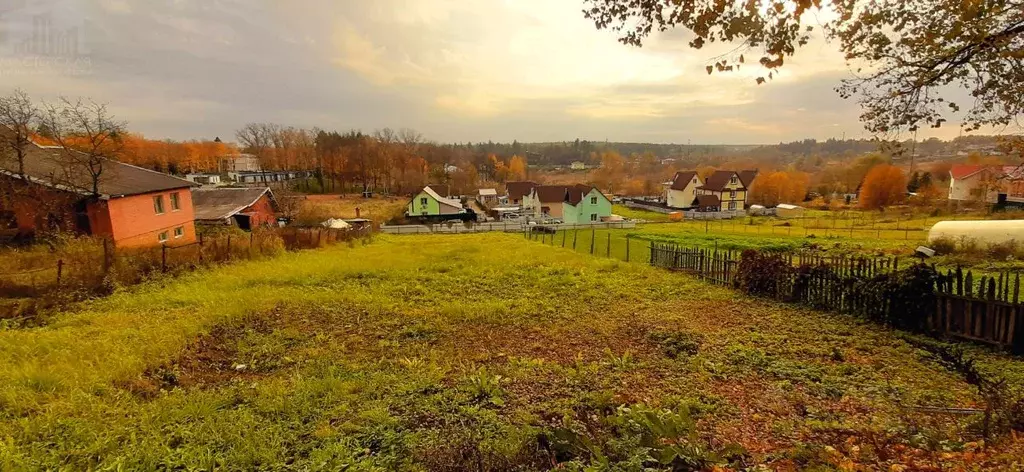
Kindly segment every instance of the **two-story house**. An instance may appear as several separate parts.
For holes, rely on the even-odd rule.
[[[697,189],[698,195],[709,195],[717,197],[720,203],[719,205],[721,210],[744,210],[746,205],[747,189],[738,173],[734,171],[718,170],[708,177],[704,183]]]
[[[584,185],[577,185],[567,189],[565,201],[562,206],[562,218],[565,223],[573,224],[590,223],[603,221],[612,215],[612,205],[609,199],[595,187]]]
[[[703,185],[701,178],[695,171],[680,171],[675,174],[666,189],[666,203],[668,207],[684,209],[692,207],[695,199],[698,194],[697,189]]]

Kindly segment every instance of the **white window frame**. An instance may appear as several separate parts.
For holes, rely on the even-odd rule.
[[[173,232],[174,234],[174,238],[177,239],[182,238],[184,235],[184,229],[183,225],[178,227],[174,228]]]
[[[178,191],[171,193],[169,198],[171,206],[171,211],[173,212],[180,211],[181,208],[180,203],[180,196]]]
[[[590,216],[590,220],[591,222],[595,222],[598,221],[598,215],[595,213],[591,213]]]
[[[156,215],[161,215],[165,214],[166,210],[164,204],[163,195],[157,195],[153,197],[154,210]]]
[[[158,242],[162,243],[166,243],[168,240],[168,233],[167,231],[163,231],[158,234]]]

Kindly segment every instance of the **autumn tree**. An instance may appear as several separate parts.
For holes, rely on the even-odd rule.
[[[58,177],[64,185],[75,187],[90,192],[94,196],[100,196],[99,188],[109,161],[120,159],[124,146],[124,137],[127,125],[109,113],[106,105],[90,101],[86,102],[81,100],[72,101],[62,97],[58,104],[47,104],[44,108],[43,119],[52,134],[52,139],[58,143],[62,171],[64,175]]]
[[[963,121],[965,128],[976,129],[985,125],[1007,125],[1024,111],[1024,29],[1024,0],[965,1],[961,0],[799,0],[791,2],[760,0],[737,2],[713,0],[585,0],[584,16],[594,21],[597,28],[609,28],[618,32],[622,43],[638,46],[652,33],[681,27],[693,34],[688,46],[698,49],[713,41],[741,44],[740,51],[707,67],[708,73],[733,71],[745,63],[744,53],[753,53],[764,74],[756,80],[761,84],[811,40],[813,30],[821,27],[825,37],[838,46],[856,75],[843,81],[837,89],[843,98],[858,97],[863,111],[861,117],[869,131],[881,133],[915,129],[921,125],[940,126],[961,107],[950,100],[956,86],[967,90],[972,98]]]
[[[517,155],[513,155],[509,161],[508,167],[507,180],[512,181],[518,181],[525,180],[527,176],[527,165],[525,159]]]
[[[626,163],[622,155],[615,151],[602,151],[599,156],[601,164],[599,168],[595,171],[593,177],[595,184],[603,190],[611,192],[617,192],[623,184],[626,178]]]
[[[906,197],[907,178],[901,169],[892,165],[885,164],[873,167],[865,177],[861,190],[859,202],[862,208],[875,210],[880,209],[903,202]]]
[[[33,132],[41,120],[41,111],[24,91],[17,89],[10,96],[0,97],[0,127],[5,128],[0,131],[0,168],[6,169],[24,177],[25,173],[25,161],[28,147],[32,145],[31,139]]]
[[[800,203],[806,198],[809,181],[809,175],[805,173],[796,171],[776,171],[758,177],[751,191],[751,202],[767,206],[773,207],[781,203]]]

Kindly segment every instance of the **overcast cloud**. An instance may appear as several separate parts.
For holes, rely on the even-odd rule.
[[[576,139],[694,143],[768,143],[806,138],[867,137],[859,124],[857,104],[840,99],[832,89],[848,73],[836,48],[820,40],[800,52],[771,84],[757,86],[752,79],[761,73],[753,65],[733,74],[708,76],[703,68],[727,47],[687,50],[685,35],[678,32],[657,37],[642,49],[623,46],[581,16],[581,0],[168,0],[5,0],[0,9],[0,93],[19,87],[47,101],[62,95],[88,97],[107,104],[134,129],[154,138],[233,138],[235,129],[252,120],[341,130],[410,127],[437,141],[544,141]]]

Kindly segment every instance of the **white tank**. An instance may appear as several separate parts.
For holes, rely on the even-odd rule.
[[[973,239],[980,243],[1002,243],[1012,240],[1024,243],[1024,220],[978,220],[974,221],[943,221],[937,223],[929,230],[928,241],[932,242],[940,238],[946,238],[958,240],[962,237]]]

